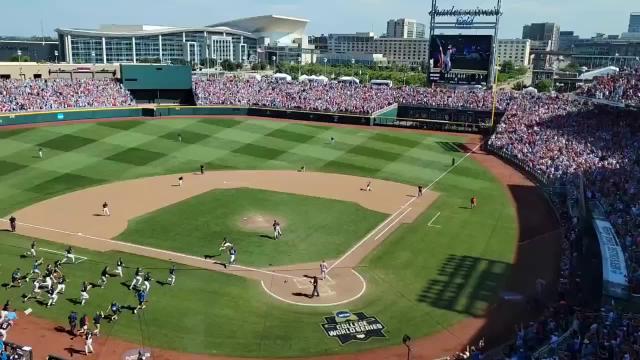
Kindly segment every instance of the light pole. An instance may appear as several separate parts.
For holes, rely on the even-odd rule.
[[[352,71],[352,77],[354,77],[355,73],[355,59],[351,59]]]
[[[273,66],[273,69],[275,73],[276,65],[276,56],[272,56],[271,58]]]
[[[58,50],[54,50],[55,61],[57,65],[58,62]]]
[[[23,77],[21,63],[21,58],[22,52],[21,50],[17,50],[18,61],[19,67],[19,75],[21,79]]]
[[[326,58],[323,58],[324,66],[324,76],[327,77],[327,66],[328,58],[324,57]]]
[[[299,67],[298,65],[298,81],[300,80],[301,74],[302,61],[302,57],[300,55],[298,58]]]
[[[93,65],[95,66],[96,53],[95,51],[91,51],[91,60]]]

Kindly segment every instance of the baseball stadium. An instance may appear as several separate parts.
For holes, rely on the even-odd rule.
[[[15,359],[66,359],[86,355],[101,359],[250,359],[267,358],[372,359],[590,358],[596,351],[636,358],[639,323],[634,311],[639,290],[637,247],[640,209],[640,67],[623,69],[564,94],[509,90],[485,83],[485,88],[452,86],[379,86],[351,81],[292,79],[275,74],[244,76],[198,71],[166,60],[208,58],[214,53],[239,62],[271,60],[264,38],[293,39],[304,31],[306,20],[272,15],[231,21],[200,28],[106,27],[97,30],[58,29],[66,67],[51,63],[45,76],[0,79],[0,279],[4,304],[0,319],[0,342]],[[140,58],[157,58],[158,64],[138,64]]]

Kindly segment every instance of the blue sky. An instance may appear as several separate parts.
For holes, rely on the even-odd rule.
[[[234,18],[268,14],[275,14],[306,18],[310,20],[308,34],[316,34],[334,32],[372,31],[379,34],[385,31],[386,19],[402,17],[414,18],[426,23],[430,4],[428,0],[224,0],[110,0],[106,1],[76,0],[13,0],[2,3],[3,18],[0,22],[0,35],[31,35],[40,34],[41,20],[46,34],[52,34],[55,27],[78,27],[93,28],[102,23],[170,25],[205,25]],[[629,12],[640,11],[640,0],[503,0],[503,16],[500,37],[521,37],[522,24],[548,21],[559,23],[562,30],[574,30],[583,37],[592,36],[596,31],[614,35],[626,31]],[[441,7],[449,7],[454,4],[458,7],[492,7],[496,1],[480,0],[440,0]]]

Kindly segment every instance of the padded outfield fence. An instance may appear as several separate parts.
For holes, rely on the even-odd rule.
[[[416,112],[414,108],[409,106],[394,104],[370,115],[362,114],[332,113],[308,111],[291,109],[277,109],[261,107],[235,106],[220,105],[216,106],[191,106],[169,105],[149,107],[100,108],[92,109],[70,109],[36,112],[14,113],[0,114],[0,127],[7,126],[34,125],[48,123],[82,120],[120,119],[148,118],[208,116],[249,116],[321,122],[329,123],[368,126],[378,126],[432,130],[489,133],[493,130],[493,126],[474,120],[486,118],[486,111],[472,111],[456,112],[450,109],[429,108],[427,114],[423,108]],[[416,117],[402,117],[401,114],[415,114]],[[458,122],[456,117],[459,112],[463,117]],[[474,121],[468,121],[470,116]]]

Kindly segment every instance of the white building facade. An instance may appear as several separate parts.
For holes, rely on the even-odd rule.
[[[497,43],[497,64],[501,64],[506,61],[510,61],[517,66],[529,66],[531,46],[531,40],[525,39],[499,39]]]
[[[425,38],[425,33],[426,27],[424,23],[419,23],[414,19],[400,18],[402,19],[392,19],[387,22],[387,28],[386,37],[397,38]]]
[[[387,60],[389,64],[394,64],[410,66],[419,66],[428,60],[428,40],[424,38],[406,38],[376,37],[372,32],[362,32],[350,34],[328,34],[328,53],[357,55],[366,54],[382,54]]]

